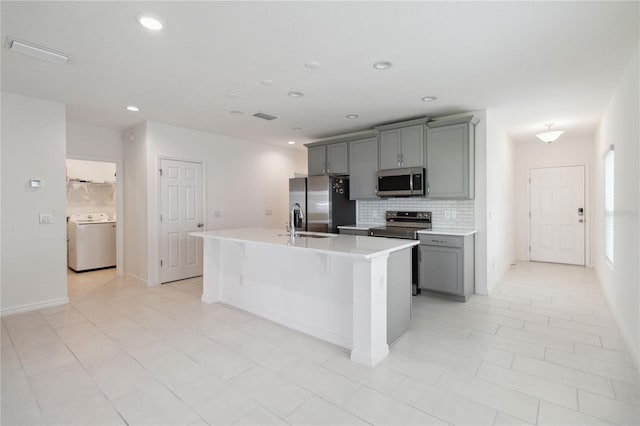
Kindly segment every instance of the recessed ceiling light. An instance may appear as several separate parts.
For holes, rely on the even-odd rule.
[[[23,54],[59,64],[65,64],[70,59],[69,55],[41,46],[36,45],[32,43],[18,40],[9,40],[8,45],[9,49],[14,52]]]
[[[305,95],[301,92],[294,91],[290,91],[289,93],[288,91],[288,96],[296,98],[304,96]]]
[[[296,142],[292,140],[291,140],[289,141],[288,142],[289,145],[294,145]]]
[[[319,62],[315,61],[310,61],[306,63],[305,62],[305,67],[309,68],[310,69],[315,69],[319,68],[320,64]]]
[[[293,127],[292,130],[295,131],[300,131],[303,129],[300,127]]]
[[[385,70],[391,68],[393,64],[391,62],[385,61],[380,61],[373,64],[373,68],[377,70]]]
[[[133,112],[138,112],[140,110],[139,107],[132,105],[130,105],[126,107],[126,110]]]
[[[266,80],[262,80],[260,83],[265,86],[272,86],[276,83],[274,81],[269,79],[264,79]]]
[[[434,96],[426,96],[422,98],[423,103],[424,102],[432,102],[438,99]]]
[[[138,22],[142,25],[148,29],[156,31],[164,28],[164,22],[158,17],[146,14],[141,14],[137,16]]]
[[[240,97],[240,94],[236,92],[228,92],[227,95],[227,97],[234,98]]]
[[[349,114],[345,116],[348,119],[355,119],[359,118],[359,115],[353,114]]]
[[[237,110],[234,110],[230,111],[230,114],[238,116],[242,115],[245,113],[242,111]]]

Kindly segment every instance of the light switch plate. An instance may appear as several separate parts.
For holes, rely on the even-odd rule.
[[[41,188],[42,186],[41,180],[37,179],[30,179],[30,187],[33,188]]]
[[[54,223],[53,218],[53,214],[41,213],[39,216],[39,223],[42,224],[52,224]]]

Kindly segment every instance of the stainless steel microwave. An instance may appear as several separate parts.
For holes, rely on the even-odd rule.
[[[379,197],[394,197],[421,196],[425,196],[425,181],[424,176],[425,172],[424,168],[403,168],[401,169],[392,169],[379,171],[377,174],[377,188],[376,192]]]

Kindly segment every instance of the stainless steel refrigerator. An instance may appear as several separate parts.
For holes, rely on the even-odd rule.
[[[289,209],[297,202],[302,208],[302,216],[296,212],[294,220],[298,231],[339,233],[337,226],[356,224],[356,202],[348,199],[349,178],[334,176],[312,176],[307,178],[293,178],[289,180]]]

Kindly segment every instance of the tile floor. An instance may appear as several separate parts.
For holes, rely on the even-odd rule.
[[[413,298],[415,314],[408,333],[392,347],[390,356],[373,370],[350,362],[345,350],[224,305],[200,303],[201,279],[192,279],[149,289],[133,279],[116,278],[114,269],[69,275],[70,304],[2,318],[2,424],[41,425],[45,424],[88,425],[146,424],[151,425],[231,424],[252,425],[290,424],[319,425],[364,424],[546,425],[639,424],[639,373],[625,346],[591,269],[548,264],[518,263],[490,297],[475,296],[466,304],[426,295]]]

